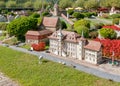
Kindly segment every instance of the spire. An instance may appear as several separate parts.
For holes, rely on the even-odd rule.
[[[84,33],[82,29],[82,32],[81,37],[84,38]]]
[[[60,29],[59,27],[58,35],[59,41],[62,41],[63,36],[62,32],[62,28],[60,23]]]

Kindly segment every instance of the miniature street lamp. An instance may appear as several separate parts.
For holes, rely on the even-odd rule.
[[[42,64],[42,61],[41,61],[43,58],[43,56],[39,56],[38,60],[39,58],[39,64]]]
[[[113,50],[112,55],[112,65],[114,65],[114,54],[115,54]]]

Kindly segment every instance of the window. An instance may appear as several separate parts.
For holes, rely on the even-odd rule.
[[[91,58],[88,59],[91,60]]]

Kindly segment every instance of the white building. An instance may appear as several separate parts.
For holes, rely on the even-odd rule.
[[[76,59],[80,60],[84,60],[91,63],[95,64],[100,63],[102,59],[102,55],[101,46],[100,42],[90,40],[86,40],[83,36],[81,38],[77,33],[73,32],[67,31],[62,30],[62,32],[60,29],[59,31],[55,31],[51,36],[49,36],[50,43],[50,47],[49,49],[51,53],[58,55],[63,57]]]

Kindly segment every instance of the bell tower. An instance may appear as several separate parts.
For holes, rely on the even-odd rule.
[[[58,16],[59,12],[59,8],[57,3],[55,3],[54,6],[54,16]]]
[[[58,55],[61,56],[62,56],[62,44],[63,40],[62,42],[63,36],[62,31],[60,26],[60,28],[57,35],[58,39]]]

